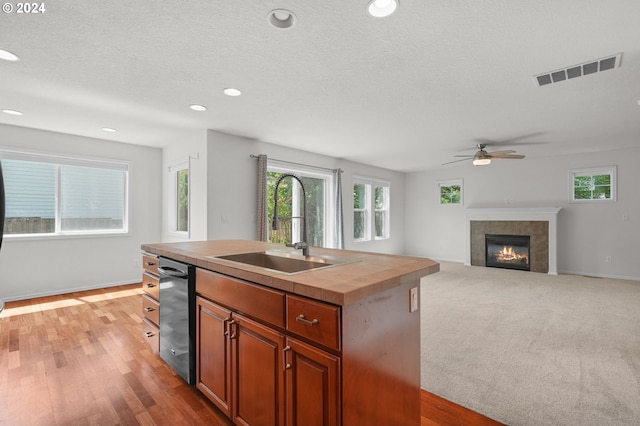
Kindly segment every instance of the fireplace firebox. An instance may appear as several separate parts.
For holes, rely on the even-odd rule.
[[[485,234],[486,250],[486,267],[493,267],[530,271],[530,236],[526,235],[501,235]]]

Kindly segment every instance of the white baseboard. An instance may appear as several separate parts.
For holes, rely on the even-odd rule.
[[[578,275],[588,277],[601,278],[614,279],[627,280],[636,281],[640,281],[640,277],[628,276],[608,274],[601,274],[586,272],[572,271],[568,271],[559,271],[559,274],[563,274]]]
[[[132,284],[139,283],[142,281],[138,280],[134,280],[117,282],[100,284],[95,285],[91,286],[74,288],[63,289],[51,291],[18,296],[14,297],[10,297],[2,300],[8,302],[22,300],[26,300],[36,298],[56,295],[60,295],[70,293],[83,291],[99,289]]]

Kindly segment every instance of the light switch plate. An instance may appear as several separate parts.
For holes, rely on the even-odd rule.
[[[418,287],[414,287],[410,289],[410,312],[414,312],[418,310],[419,303],[418,298]]]

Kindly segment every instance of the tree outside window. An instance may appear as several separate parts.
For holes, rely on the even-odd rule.
[[[457,180],[438,181],[439,195],[439,204],[444,205],[458,204],[462,204],[463,197],[462,196],[462,192],[463,184],[462,179],[455,179]]]
[[[317,173],[313,173],[302,170],[285,170],[270,166],[267,175],[267,214],[270,225],[273,218],[274,208],[274,191],[277,180],[283,173],[293,173],[300,178],[304,186],[306,194],[306,213],[307,237],[303,236],[303,193],[297,180],[287,176],[281,181],[276,196],[278,204],[279,230],[275,231],[270,230],[269,237],[270,242],[286,244],[304,241],[314,247],[325,247],[331,243],[327,241],[326,227],[327,219],[327,199],[329,192],[330,176]]]
[[[189,169],[183,169],[176,172],[177,184],[176,182],[177,190],[177,211],[176,213],[177,217],[176,230],[180,232],[189,232]]]
[[[190,232],[190,158],[184,158],[174,162],[169,166],[168,185],[168,231],[172,236],[184,238],[189,238]]]
[[[602,201],[616,201],[616,166],[610,166],[612,167],[581,169],[575,169],[570,171],[571,201],[577,202]]]
[[[361,241],[369,239],[367,233],[367,226],[368,222],[367,215],[367,184],[361,183],[354,183],[353,197],[354,225],[354,241]]]
[[[353,237],[355,242],[361,241],[376,240],[389,238],[389,224],[390,186],[388,182],[380,181],[364,178],[355,178],[353,186],[353,200],[354,228]]]

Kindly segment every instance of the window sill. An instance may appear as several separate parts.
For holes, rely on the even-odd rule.
[[[73,239],[92,238],[115,237],[127,237],[132,234],[129,232],[102,232],[98,233],[70,233],[48,234],[5,234],[3,237],[3,242],[20,241],[28,241],[37,240],[41,241],[48,240],[56,240]]]

